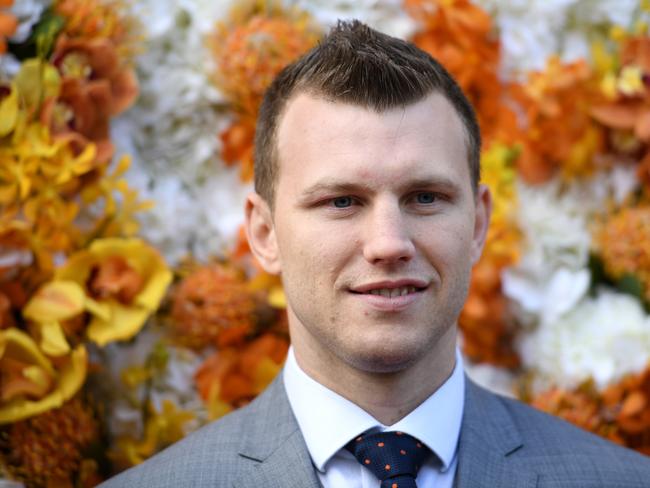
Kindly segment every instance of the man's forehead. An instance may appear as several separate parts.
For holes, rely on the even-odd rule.
[[[421,147],[423,143],[442,147],[457,144],[467,147],[467,136],[464,125],[455,109],[443,95],[434,93],[414,103],[379,111],[361,106],[332,100],[319,95],[308,93],[300,93],[290,99],[280,118],[276,135],[276,153],[279,163],[293,157],[295,152],[312,151],[316,157],[323,151],[328,151],[328,155],[338,156],[338,152],[352,149],[356,150],[359,145],[367,143],[374,145],[368,149],[392,149],[391,145],[382,147],[380,142],[393,143],[404,151],[415,142]]]
[[[436,133],[455,131],[467,142],[465,128],[457,112],[450,102],[441,93],[434,93],[411,104],[397,106],[380,111],[363,106],[334,100],[307,92],[301,92],[291,98],[287,103],[279,118],[276,141],[276,149],[281,158],[286,147],[314,139],[319,143],[335,142],[340,139],[353,138],[357,142],[365,141],[367,130],[383,130],[386,138],[395,139],[406,134],[408,130],[430,130],[432,139],[436,137]],[[330,150],[337,150],[334,145]]]

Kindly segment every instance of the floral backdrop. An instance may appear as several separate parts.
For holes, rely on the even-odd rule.
[[[279,371],[289,346],[284,297],[278,278],[265,274],[253,260],[241,231],[244,197],[251,190],[254,117],[267,84],[280,69],[312,46],[337,18],[357,18],[385,32],[409,39],[439,59],[455,76],[476,107],[484,136],[483,179],[495,195],[494,215],[483,258],[474,269],[469,298],[460,318],[460,341],[470,377],[493,390],[519,398],[611,440],[650,455],[650,4],[648,0],[250,0],[0,0],[0,487],[87,487],[142,461],[202,425],[250,402]]]

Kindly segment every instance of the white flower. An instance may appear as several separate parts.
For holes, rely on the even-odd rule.
[[[515,376],[505,368],[496,367],[485,363],[476,364],[471,362],[467,357],[463,359],[464,369],[469,378],[476,383],[481,386],[501,395],[515,398]]]
[[[51,0],[19,0],[14,2],[9,11],[17,17],[19,23],[16,32],[9,38],[13,42],[20,43],[26,41],[31,32],[33,27],[39,20],[43,11],[52,3]]]
[[[13,3],[8,11],[18,19],[18,25],[14,34],[9,37],[10,42],[21,43],[27,40],[31,32],[33,27],[39,20],[44,9],[51,5],[51,0],[20,0]],[[21,62],[14,56],[9,51],[4,54],[0,55],[0,81],[6,81],[12,79],[19,71]]]
[[[0,245],[0,268],[6,268],[4,269],[23,267],[31,265],[33,261],[33,254],[29,251],[17,249],[6,248]]]
[[[503,49],[503,74],[507,77],[522,77],[528,70],[543,70],[550,55],[559,55],[564,61],[574,61],[580,58],[590,59],[590,46],[594,38],[602,38],[608,26],[615,25],[632,28],[638,6],[638,0],[477,0],[475,2],[491,13],[499,30]]]
[[[203,260],[210,256],[221,255],[235,244],[238,236],[239,229],[244,221],[244,209],[246,197],[252,190],[252,184],[241,184],[238,167],[222,168],[197,189],[197,205],[202,211],[201,219],[193,249],[194,255]]]
[[[550,320],[570,309],[586,292],[590,278],[586,269],[590,245],[590,235],[587,228],[587,210],[577,190],[561,193],[559,180],[543,186],[533,187],[521,184],[518,189],[519,198],[518,223],[524,235],[523,255],[519,263],[503,272],[503,288],[505,295],[518,303],[526,314],[533,314],[539,321]]]
[[[219,156],[220,146],[219,133],[229,125],[231,116],[226,113],[224,99],[212,83],[213,59],[206,45],[206,37],[218,19],[225,16],[231,4],[223,1],[193,0],[156,1],[148,0],[132,6],[139,17],[147,19],[147,39],[144,53],[136,60],[140,83],[140,96],[136,105],[113,123],[113,134],[119,152],[133,154],[133,166],[129,174],[129,182],[139,190],[143,198],[154,200],[155,208],[141,217],[142,235],[162,251],[169,263],[174,264],[189,253],[199,260],[206,260],[209,256],[221,255],[235,242],[238,227],[243,221],[243,197],[250,189],[238,181],[238,168],[226,168]]]
[[[184,429],[186,434],[196,429],[208,421],[208,411],[195,387],[194,375],[206,356],[205,354],[199,354],[188,349],[167,345],[168,358],[165,372],[154,379],[151,395],[151,401],[156,411],[161,412],[165,401],[169,401],[179,409],[194,414],[195,418],[184,425]]]
[[[0,477],[0,488],[25,488],[25,486],[23,483],[11,480],[5,479],[1,479]]]
[[[578,0],[569,11],[570,14],[573,19],[573,24],[577,26],[590,25],[615,25],[627,28],[632,26],[639,7],[639,0]]]
[[[536,372],[535,389],[540,390],[555,385],[570,389],[591,378],[600,389],[617,381],[626,374],[636,373],[644,369],[650,359],[650,320],[637,300],[631,296],[600,289],[596,298],[587,298],[571,311],[553,322],[549,322],[539,327],[535,332],[524,337],[520,345],[520,352],[525,368]]]
[[[141,436],[143,427],[142,406],[147,400],[151,401],[156,411],[162,411],[163,400],[169,400],[180,409],[193,412],[196,416],[196,420],[186,425],[188,432],[207,420],[207,411],[194,385],[193,375],[209,351],[203,355],[165,343],[165,349],[167,356],[166,367],[155,374],[151,380],[148,399],[144,396],[147,390],[141,386],[132,390],[126,388],[120,377],[126,367],[143,367],[157,344],[166,334],[161,327],[153,325],[153,320],[130,343],[109,344],[106,348],[106,354],[102,358],[102,363],[105,367],[102,379],[103,391],[111,396],[106,399],[110,406],[109,429],[113,437],[124,435]]]
[[[552,322],[575,306],[587,292],[591,277],[587,266],[591,244],[589,223],[593,216],[604,209],[609,198],[620,203],[635,187],[636,183],[632,168],[620,166],[610,172],[600,173],[591,179],[579,182],[563,187],[558,179],[542,186],[531,187],[521,183],[518,188],[519,199],[518,222],[524,236],[523,254],[519,263],[512,267],[505,269],[502,275],[504,294],[519,305],[519,318],[521,323],[536,322],[543,323]]]
[[[543,69],[549,56],[561,53],[561,35],[565,28],[568,8],[577,0],[517,0],[513,1],[499,0],[477,0],[476,3],[490,12],[499,31],[502,44],[502,70],[506,77],[523,75],[526,71]]]
[[[153,176],[174,175],[190,186],[206,177],[218,161],[219,145],[218,135],[230,121],[223,115],[224,99],[209,79],[214,68],[212,57],[206,45],[206,37],[217,20],[227,13],[227,4],[223,2],[210,2],[202,0],[170,0],[161,2],[149,0],[137,3],[132,7],[140,18],[146,18],[147,36],[143,53],[137,60],[137,70],[140,83],[140,96],[135,106],[122,116],[129,129],[120,133],[118,138],[128,138],[130,141],[118,141],[119,146],[132,145],[137,149],[136,164],[143,165]]]
[[[187,190],[182,185],[179,179],[174,177],[164,176],[150,181],[148,189],[139,191],[141,198],[152,201],[154,205],[152,209],[139,215],[141,226],[140,234],[160,251],[170,265],[174,265],[191,253],[193,241],[200,222],[200,215],[202,211],[196,204]]]
[[[416,28],[415,22],[405,11],[400,0],[286,0],[286,4],[292,4],[310,13],[319,23],[329,26],[333,25],[340,19],[357,19],[382,32],[400,38],[408,38],[413,34]]]
[[[531,280],[526,268],[527,263],[523,263],[521,267],[505,270],[503,277],[503,291],[505,295],[519,303],[525,313],[533,315],[542,324],[555,321],[561,315],[572,309],[586,293],[589,287],[590,279],[590,274],[588,270],[584,269],[573,271],[566,268],[561,268],[553,272],[547,281],[539,281]],[[526,322],[526,318],[522,318],[521,322]]]
[[[182,182],[180,178],[172,175],[165,175],[154,177],[143,172],[141,167],[133,167],[128,174],[129,183],[138,188],[140,197],[153,202],[153,208],[138,215],[141,226],[140,235],[157,248],[164,256],[168,264],[175,265],[190,254],[195,259],[205,262],[212,256],[222,256],[236,244],[240,226],[244,223],[244,207],[246,196],[252,189],[252,185],[240,183],[238,167],[219,167],[215,163],[214,174],[203,182],[190,186]]]

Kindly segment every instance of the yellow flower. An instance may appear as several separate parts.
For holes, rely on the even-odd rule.
[[[19,94],[22,102],[30,112],[37,110],[44,101],[59,95],[61,86],[61,79],[56,68],[50,64],[37,58],[33,58],[24,61],[14,79]]]
[[[36,322],[40,335],[40,348],[47,354],[55,357],[67,354],[71,350],[64,332],[63,322],[74,318],[86,311],[105,318],[109,318],[110,312],[108,305],[98,303],[85,295],[84,290],[79,284],[73,281],[63,280],[47,283],[38,290],[23,309],[23,317]]]
[[[84,347],[80,346],[73,350],[68,357],[62,359],[56,368],[41,351],[29,335],[15,328],[0,331],[0,374],[2,378],[0,385],[0,424],[8,423],[27,418],[60,406],[77,392],[84,382],[87,366],[87,354]]]
[[[600,89],[607,99],[612,100],[616,99],[617,95],[617,81],[616,77],[614,73],[605,74],[600,83]]]
[[[129,339],[137,334],[150,314],[157,309],[172,278],[172,274],[157,251],[139,239],[126,239],[111,238],[95,240],[88,249],[72,255],[65,265],[56,271],[55,280],[72,281],[83,287],[92,317],[86,332],[88,338],[102,346],[112,341]]]
[[[139,464],[160,450],[184,437],[186,433],[186,424],[195,419],[195,413],[179,409],[169,400],[164,400],[162,404],[162,412],[157,412],[153,405],[149,403],[148,410],[149,414],[146,422],[143,438],[139,440],[131,436],[123,436],[117,439],[117,448],[111,455],[118,465],[127,467]]]
[[[489,149],[483,152],[481,161],[482,169],[482,182],[489,187],[493,197],[493,208],[490,227],[483,259],[495,260],[503,265],[511,264],[517,260],[520,236],[516,222],[516,214],[518,203],[516,187],[516,172],[514,164],[519,153],[517,149],[496,143],[491,145]]]
[[[10,93],[2,99],[0,101],[0,137],[3,137],[10,133],[15,127],[18,117],[19,110],[18,95],[15,85],[12,85],[10,89]]]
[[[620,73],[617,86],[620,92],[627,96],[631,96],[643,94],[645,90],[645,86],[643,80],[643,72],[641,68],[637,66],[625,66]]]

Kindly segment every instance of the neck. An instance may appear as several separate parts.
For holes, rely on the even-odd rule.
[[[291,336],[296,360],[301,369],[313,379],[333,391],[354,403],[367,412],[384,425],[391,426],[409,414],[437,390],[452,374],[455,364],[456,327],[450,327],[431,350],[408,366],[395,372],[381,373],[360,370],[330,353],[324,352],[317,347],[311,347],[310,341]],[[327,364],[327,369],[321,366]]]

